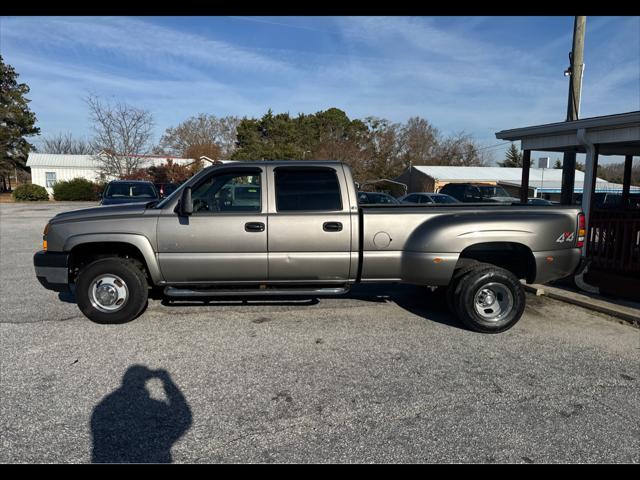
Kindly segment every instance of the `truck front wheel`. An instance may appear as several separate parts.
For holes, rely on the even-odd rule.
[[[478,267],[466,273],[457,283],[453,297],[453,305],[455,312],[464,325],[473,330],[485,333],[499,333],[507,330],[517,323],[524,311],[525,305],[525,296],[524,291],[517,277],[507,270],[493,265],[481,264]]]
[[[78,307],[86,317],[97,323],[123,323],[134,319],[142,310],[146,304],[148,296],[148,287],[146,279],[141,270],[131,261],[121,258],[107,258],[92,262],[80,271],[76,284],[76,296]]]

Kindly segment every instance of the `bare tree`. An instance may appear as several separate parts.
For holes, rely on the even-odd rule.
[[[432,164],[437,153],[437,148],[440,141],[440,132],[426,120],[420,117],[412,117],[401,127],[400,134],[403,167],[406,168],[411,164],[416,165],[425,165]]]
[[[59,133],[59,134],[46,137],[43,140],[41,149],[44,153],[61,154],[71,154],[86,155],[94,153],[90,143],[84,139],[74,138],[70,132],[65,134]]]
[[[490,157],[482,150],[472,136],[464,132],[460,132],[450,136],[439,142],[436,149],[435,160],[432,164],[437,165],[464,166],[485,166]]]
[[[175,127],[167,128],[161,139],[158,151],[176,156],[191,157],[196,152],[214,159],[229,159],[235,148],[237,127],[240,122],[239,118],[234,116],[218,117],[201,113],[184,121]]]
[[[95,135],[92,145],[100,165],[99,170],[104,175],[120,177],[129,175],[136,170],[143,167],[148,160],[142,156],[149,152],[154,124],[152,114],[147,110],[135,107],[122,102],[106,102],[93,95],[86,98]]]

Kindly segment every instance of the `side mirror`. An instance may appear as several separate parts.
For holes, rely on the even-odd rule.
[[[192,192],[191,187],[187,187],[182,191],[179,210],[181,214],[187,216],[192,214],[193,212]]]

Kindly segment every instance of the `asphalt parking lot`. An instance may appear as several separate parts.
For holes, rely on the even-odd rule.
[[[43,226],[53,214],[88,204],[0,204],[0,278],[1,318],[0,406],[1,462],[171,461],[176,462],[624,462],[640,463],[640,330],[582,308],[530,295],[524,317],[511,331],[497,335],[484,335],[461,329],[438,297],[415,287],[387,285],[357,289],[342,298],[265,301],[215,301],[208,304],[169,304],[153,299],[142,317],[123,325],[97,325],[86,319],[74,304],[41,287],[34,275],[31,255],[40,248]]]

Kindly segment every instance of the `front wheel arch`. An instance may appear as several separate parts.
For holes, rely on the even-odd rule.
[[[123,323],[133,320],[144,310],[148,300],[148,283],[138,264],[134,261],[117,257],[111,257],[95,260],[82,268],[77,278],[75,293],[76,300],[79,308],[85,316],[96,323],[107,324],[116,324]],[[101,287],[106,287],[100,292],[96,291]],[[122,305],[118,304],[119,299],[123,300]]]

